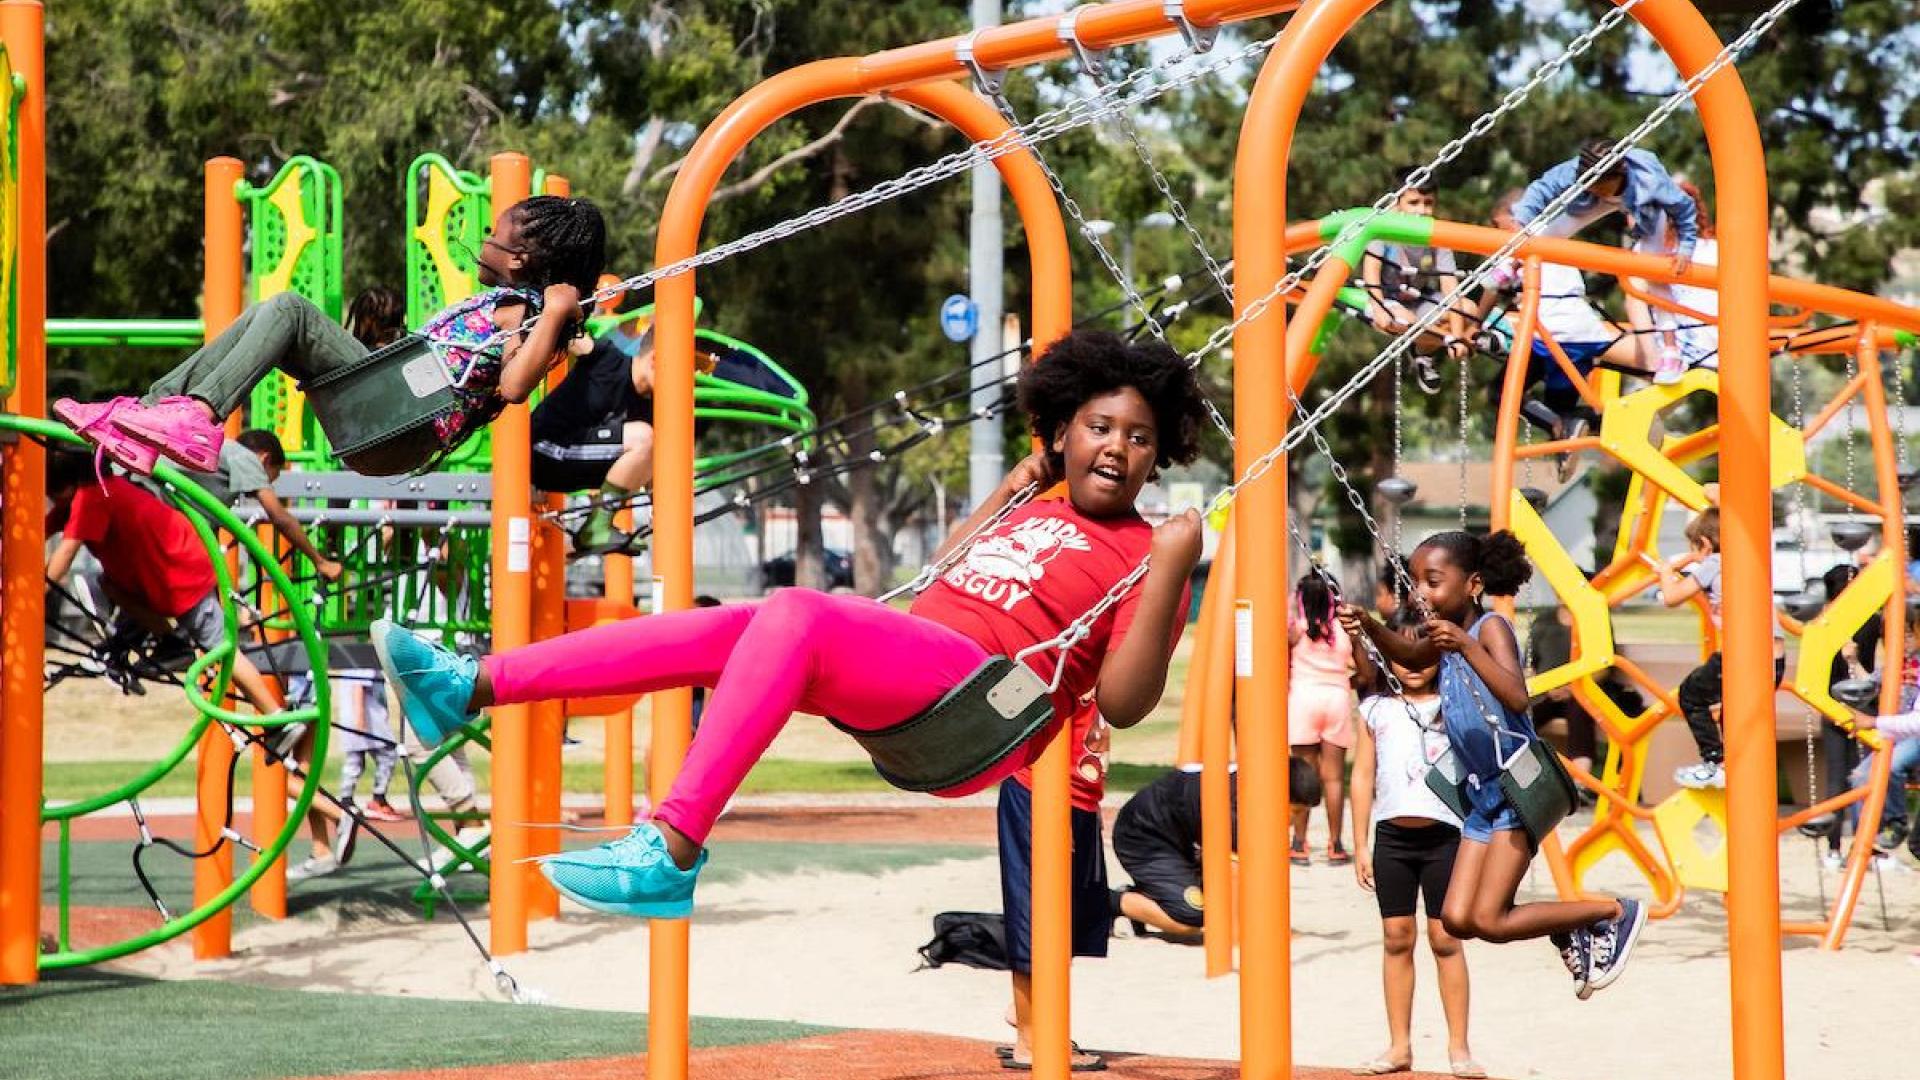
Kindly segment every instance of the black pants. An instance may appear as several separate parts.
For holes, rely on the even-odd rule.
[[[1382,918],[1414,916],[1417,901],[1423,902],[1428,919],[1440,919],[1460,840],[1460,829],[1440,822],[1421,827],[1403,825],[1383,820],[1377,824],[1373,851],[1376,899]]]
[[[1677,699],[1703,761],[1708,764],[1720,764],[1724,761],[1725,751],[1721,724],[1712,716],[1711,707],[1721,704],[1723,697],[1722,654],[1716,651],[1699,667],[1693,670],[1680,684]],[[1775,687],[1784,676],[1785,657],[1776,657],[1774,661]]]

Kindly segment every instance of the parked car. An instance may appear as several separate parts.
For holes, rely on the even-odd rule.
[[[794,586],[796,579],[796,553],[789,552],[766,560],[761,567],[763,587],[767,589]],[[844,588],[851,589],[854,584],[854,574],[850,553],[828,548],[824,550],[824,559],[829,589]]]

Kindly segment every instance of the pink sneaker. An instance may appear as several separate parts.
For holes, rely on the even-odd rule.
[[[129,437],[118,429],[113,421],[130,407],[137,407],[137,399],[123,396],[99,403],[83,403],[66,398],[56,401],[51,410],[55,418],[66,424],[101,452],[126,468],[140,475],[150,475],[158,459],[158,451]]]
[[[202,403],[186,397],[168,397],[151,406],[134,406],[115,415],[111,421],[119,430],[194,471],[217,472],[219,464],[219,453],[225,438],[224,429],[207,415],[206,407]]]

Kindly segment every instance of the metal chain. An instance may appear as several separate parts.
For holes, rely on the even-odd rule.
[[[1857,354],[1852,350],[1848,350],[1845,357],[1845,390],[1847,397],[1844,407],[1844,419],[1846,428],[1844,447],[1844,471],[1846,488],[1851,492],[1856,491],[1857,402],[1861,392],[1852,386],[1859,373]],[[1850,502],[1845,504],[1849,522],[1857,519],[1857,512]]]
[[[1190,53],[1179,54],[1164,63],[1144,66],[1087,97],[1078,98],[997,135],[851,195],[686,258],[603,287],[581,301],[584,308],[730,258],[837,221],[970,171],[976,165],[987,163],[1127,111],[1247,61],[1271,48],[1278,41],[1280,31],[1225,55],[1156,81],[1149,81]],[[479,348],[498,346],[510,335],[497,333]],[[539,321],[537,315],[523,323],[514,333],[525,333]]]
[[[1178,226],[1184,231],[1190,246],[1202,259],[1208,272],[1230,304],[1233,299],[1232,287],[1227,270],[1214,256],[1205,240],[1191,221],[1187,207],[1174,191],[1169,180],[1158,164],[1156,156],[1142,136],[1130,113],[1122,112],[1115,117],[1118,126],[1132,147],[1136,157],[1145,168]],[[1083,59],[1082,70],[1099,89],[1105,87],[1107,78],[1098,61],[1098,54],[1089,55],[1083,51],[1078,54]],[[1063,33],[1071,30],[1073,16],[1066,16],[1063,22]]]
[[[1466,358],[1459,360],[1458,380],[1457,451],[1459,456],[1458,475],[1458,512],[1460,529],[1466,532],[1469,522],[1468,508],[1469,488],[1469,458],[1470,454],[1468,433],[1469,417],[1469,373]]]
[[[1001,523],[1012,513],[1033,499],[1040,491],[1039,483],[1027,483],[991,515],[950,548],[946,555],[926,565],[908,582],[879,596],[878,601],[885,603],[909,591],[916,594],[922,592],[964,556],[978,538]]]
[[[1402,412],[1404,405],[1403,359],[1396,357],[1393,366],[1392,389],[1392,452],[1393,474],[1399,477],[1404,461],[1403,419]],[[1402,505],[1396,504],[1393,512],[1392,531],[1392,543],[1389,549],[1390,559],[1397,558],[1402,548],[1403,540]]]
[[[1315,435],[1316,429],[1392,362],[1410,349],[1411,345],[1522,245],[1540,233],[1595,182],[1612,171],[1631,149],[1659,127],[1697,93],[1703,84],[1734,60],[1800,0],[1780,0],[1710,62],[1673,93],[1589,169],[1580,174],[1571,185],[1470,273],[1466,274],[1444,298],[1432,306],[1387,347],[1292,428],[1282,440],[1249,466],[1246,476],[1215,499],[1229,501],[1235,491],[1271,469],[1273,462]],[[1251,307],[1224,330],[1258,316]]]
[[[1903,367],[1908,358],[1908,349],[1903,347],[1894,356],[1892,364],[1888,365],[1892,399],[1897,407],[1894,414],[1895,426],[1895,443],[1897,472],[1906,472],[1908,461],[1907,443],[1908,431],[1907,405],[1904,383]]]
[[[1807,489],[1804,483],[1796,483],[1792,494],[1798,539],[1798,556],[1803,593],[1808,592],[1808,548],[1810,544]],[[1789,350],[1777,354],[1789,364],[1789,384],[1794,428],[1803,431],[1807,420],[1804,363]],[[1803,709],[1805,753],[1810,804],[1819,801],[1815,762],[1816,721],[1812,709]]]
[[[1249,305],[1241,314],[1211,335],[1188,359],[1195,367],[1206,357],[1229,343],[1238,327],[1263,315],[1275,302],[1313,275],[1338,249],[1361,234],[1371,222],[1390,210],[1406,192],[1427,185],[1437,170],[1457,158],[1471,144],[1485,134],[1573,60],[1586,52],[1599,38],[1622,23],[1643,0],[1626,0],[1568,44],[1565,50],[1544,61],[1523,84],[1508,92],[1495,108],[1475,119],[1462,134],[1443,146],[1433,159],[1407,176],[1399,187],[1376,200],[1364,213],[1349,220],[1334,239],[1316,249],[1301,267],[1282,278],[1272,289]],[[1798,0],[1782,0],[1790,4]]]

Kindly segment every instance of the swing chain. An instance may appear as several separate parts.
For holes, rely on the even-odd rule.
[[[1350,219],[1334,239],[1316,249],[1301,266],[1281,279],[1275,286],[1207,339],[1199,349],[1189,355],[1189,363],[1194,366],[1230,342],[1238,327],[1262,316],[1277,300],[1298,288],[1323,265],[1335,251],[1363,233],[1369,224],[1391,209],[1406,192],[1425,185],[1440,168],[1453,161],[1567,65],[1589,50],[1599,38],[1624,21],[1643,0],[1623,0],[1599,21],[1569,43],[1563,51],[1543,61],[1526,82],[1509,91],[1495,107],[1474,120],[1463,133],[1443,146],[1430,161],[1410,173],[1399,187],[1376,200],[1365,212]],[[1781,0],[1789,6],[1798,0]],[[1718,70],[1710,65],[1707,72]]]
[[[1230,305],[1234,294],[1227,269],[1220,264],[1190,218],[1187,207],[1174,191],[1170,181],[1159,165],[1155,154],[1145,141],[1130,113],[1121,111],[1113,118],[1147,172],[1178,226],[1184,231],[1190,247],[1201,257],[1209,274]],[[1070,15],[1062,18],[1061,32],[1063,36],[1071,35],[1082,70],[1097,88],[1103,88],[1108,81],[1104,72],[1081,47]],[[1190,50],[1194,48],[1189,35]]]
[[[1039,482],[1030,482],[1012,495],[1004,504],[951,547],[945,555],[926,565],[908,582],[882,594],[877,598],[879,602],[886,603],[909,592],[917,595],[929,587],[968,552],[975,541],[1000,524],[1015,511],[1032,500],[1041,490]]]

